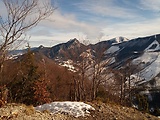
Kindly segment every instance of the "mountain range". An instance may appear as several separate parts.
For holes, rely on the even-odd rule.
[[[97,57],[100,53],[103,53],[103,59],[101,59],[101,62],[108,58],[109,55],[112,60],[111,65],[112,65],[114,69],[118,69],[119,67],[123,66],[126,61],[129,60],[134,64],[135,64],[141,67],[142,68],[131,76],[136,77],[137,77],[136,73],[139,73],[138,77],[140,82],[137,83],[142,84],[146,84],[150,86],[149,81],[154,81],[154,85],[151,86],[160,86],[160,78],[159,80],[160,72],[159,66],[160,64],[160,34],[156,34],[158,35],[155,35],[128,40],[127,38],[121,37],[114,38],[109,40],[101,41],[95,44],[91,44],[87,45],[84,44],[79,42],[76,38],[69,40],[68,42],[59,44],[52,47],[46,47],[42,46],[42,45],[36,48],[32,48],[32,51],[40,55],[43,55],[59,64],[67,67],[68,66],[70,70],[74,71],[74,67],[73,63],[76,64],[79,60],[80,56],[84,53],[91,54],[89,55],[93,57]],[[14,56],[18,55],[22,55],[27,50],[17,50],[19,51],[14,51],[10,52],[10,56],[11,58]]]
[[[112,56],[112,63],[116,69],[118,66],[122,66],[124,62],[128,60],[128,59],[132,60],[132,62],[137,64],[141,64],[142,70],[138,72],[141,73],[139,77],[145,82],[146,81],[147,82],[156,78],[157,82],[158,83],[159,83],[158,76],[160,72],[158,69],[160,58],[159,54],[160,48],[160,35],[152,35],[154,36],[149,36],[140,38],[136,38],[131,40],[127,40],[126,38],[122,37],[116,38],[109,40],[99,42],[95,44],[91,44],[87,45],[81,43],[75,38],[68,41],[69,42],[59,44],[52,47],[45,47],[41,46],[33,50],[36,53],[40,53],[53,60],[62,63],[65,61],[72,60],[75,64],[78,60],[82,53],[87,52],[88,54],[92,54],[92,56],[96,56],[97,57],[100,52],[104,54],[102,60],[106,60],[106,56]]]
[[[160,68],[159,70],[160,62],[160,34],[156,34],[151,36],[141,37],[129,40],[129,39],[123,37],[119,37],[108,40],[100,41],[95,44],[84,44],[78,41],[76,38],[72,39],[65,43],[61,43],[56,45],[52,47],[48,47],[40,46],[36,48],[31,48],[31,50],[34,54],[36,58],[34,59],[41,64],[42,68],[46,65],[47,70],[49,71],[48,75],[53,74],[56,76],[56,74],[62,74],[57,71],[64,71],[68,69],[71,73],[70,77],[74,77],[75,71],[77,75],[77,73],[82,66],[78,66],[82,63],[86,62],[88,59],[87,66],[84,65],[83,67],[88,68],[90,66],[87,73],[90,74],[90,71],[93,71],[93,67],[96,67],[96,65],[104,65],[102,69],[112,68],[110,69],[115,72],[118,77],[119,82],[121,81],[121,77],[127,75],[125,84],[129,85],[128,80],[130,80],[130,84],[133,89],[137,91],[141,94],[147,96],[147,100],[149,104],[149,109],[152,114],[158,109],[160,110],[160,102],[159,104],[160,96]],[[11,51],[10,50],[8,58],[11,59],[17,60],[22,57],[26,53],[27,49],[23,50],[19,50]],[[133,102],[135,106],[139,104],[133,98]],[[64,80],[72,80],[69,78],[66,79],[67,74],[64,78]],[[103,76],[108,73],[103,73],[102,77]],[[53,63],[52,70],[50,68]],[[112,75],[112,71],[110,75],[110,72],[108,76]],[[106,84],[112,84],[112,80],[111,82]],[[68,68],[63,70],[62,68]],[[67,87],[66,90],[67,92]]]

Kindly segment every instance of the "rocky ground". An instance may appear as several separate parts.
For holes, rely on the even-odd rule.
[[[94,111],[90,111],[90,115],[84,117],[80,117],[76,118],[65,113],[54,114],[54,115],[52,114],[48,111],[38,112],[40,111],[35,111],[33,106],[28,106],[21,104],[8,104],[0,108],[0,120],[160,120],[160,119],[154,116],[150,115],[149,114],[140,112],[132,108],[125,107],[113,104],[108,104],[100,103],[94,102],[96,103],[87,103],[91,105],[96,109]]]

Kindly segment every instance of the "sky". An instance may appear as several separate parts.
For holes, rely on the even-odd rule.
[[[29,40],[30,46],[34,47],[42,45],[51,47],[52,46],[64,42],[66,42],[71,39],[76,38],[82,43],[85,39],[91,43],[95,43],[99,41],[102,41],[121,36],[126,38],[131,39],[139,37],[143,37],[160,33],[160,26],[159,28],[160,20],[160,0],[51,0],[53,7],[56,8],[52,15],[46,20],[43,21],[37,26],[27,33],[31,36]]]

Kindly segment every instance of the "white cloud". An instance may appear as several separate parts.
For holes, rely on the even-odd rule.
[[[70,37],[70,38],[74,36],[75,37],[79,37],[78,33],[79,34],[84,34],[81,36],[85,37],[84,36],[89,39],[93,39],[98,38],[101,36],[102,36],[101,30],[102,28],[95,24],[93,24],[85,22],[80,21],[77,19],[75,14],[67,13],[69,14],[63,14],[61,10],[60,12],[60,9],[56,9],[53,14],[48,19],[41,22],[40,23],[37,27],[33,28],[32,30],[28,32],[32,37],[32,39],[33,41],[41,38],[46,39],[51,39],[48,37],[54,37],[54,35],[57,36],[57,39],[62,39],[66,40],[67,37],[68,39],[68,34],[72,34]],[[6,13],[1,11],[4,11],[4,5],[0,4],[0,12],[5,15]],[[59,37],[59,35],[52,34],[55,32],[56,34],[64,32],[63,33],[63,36]],[[43,1],[41,0],[39,1],[40,5],[41,5]],[[49,1],[51,0],[47,0]],[[1,4],[1,0],[0,2]],[[84,37],[83,39],[85,39]],[[39,37],[40,36],[42,37]]]
[[[61,32],[67,33],[71,32],[75,33],[76,32],[77,34],[81,32],[87,36],[87,38],[91,39],[100,37],[101,34],[102,36],[101,29],[103,29],[99,26],[95,24],[93,25],[89,23],[85,22],[82,22],[76,19],[76,16],[72,14],[65,14],[65,15],[60,12],[61,11],[56,10],[53,14],[54,15],[50,16],[49,20],[46,20],[39,24],[41,25],[38,26],[44,26],[42,27],[46,29],[47,30],[51,30],[56,31],[54,30]]]
[[[129,39],[139,37],[152,35],[157,34],[159,34],[160,29],[159,25],[160,21],[160,18],[156,18],[158,19],[149,20],[141,21],[142,22],[126,23],[120,23],[111,25],[103,29],[103,31],[105,34],[107,39],[108,39],[119,36],[123,36],[129,38]]]
[[[115,0],[103,0],[99,1],[95,0],[87,0],[85,1],[80,5],[78,7],[82,10],[86,11],[90,13],[100,15],[106,17],[110,17],[121,18],[126,19],[126,18],[130,19],[132,18],[141,17],[137,15],[133,9],[125,8],[126,7],[121,7],[115,4]]]
[[[47,47],[47,46],[51,47],[59,43],[67,42],[67,41],[76,37],[78,39],[79,39],[80,42],[84,42],[83,41],[86,36],[85,34],[84,36],[84,34],[80,32],[80,33],[75,32],[63,33],[54,33],[54,32],[49,36],[44,35],[40,36],[37,35],[37,36],[32,35],[29,41],[30,45],[33,46],[37,46],[37,47],[41,45],[43,45]]]
[[[140,0],[140,2],[142,6],[141,5],[142,9],[150,10],[157,11],[159,12],[160,10],[160,0]]]

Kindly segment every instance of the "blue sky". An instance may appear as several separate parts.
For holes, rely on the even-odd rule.
[[[29,41],[32,46],[38,46],[42,44],[45,46],[52,46],[59,43],[66,42],[70,39],[75,38],[79,39],[81,42],[88,39],[91,43],[95,43],[101,40],[107,40],[115,37],[122,36],[130,39],[140,37],[156,34],[160,34],[160,26],[159,28],[160,20],[160,0],[52,0],[52,4],[57,8],[51,16],[47,20],[43,21],[35,28],[30,31],[29,34],[31,37]]]

